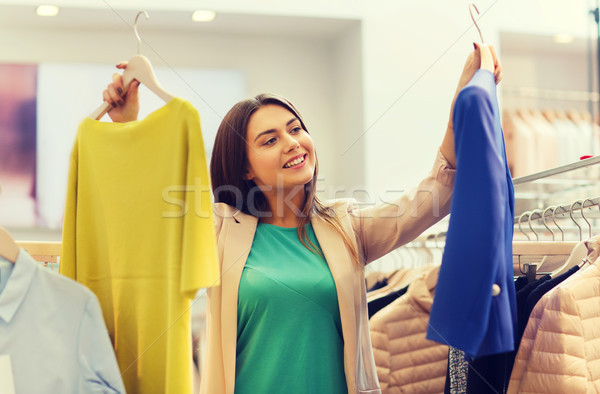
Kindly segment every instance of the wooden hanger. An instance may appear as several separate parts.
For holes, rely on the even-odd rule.
[[[539,242],[523,241],[515,241],[513,244],[513,256],[534,255],[552,256],[557,255],[570,255],[578,243],[573,241],[543,241]]]
[[[150,61],[144,56],[140,54],[141,42],[141,38],[137,30],[137,21],[140,15],[144,14],[147,20],[149,17],[146,11],[140,11],[135,18],[134,27],[134,32],[138,41],[138,54],[130,59],[127,66],[122,75],[124,90],[121,96],[125,95],[131,83],[134,79],[141,83],[166,102],[170,101],[174,96],[164,90],[158,81],[156,77]],[[97,120],[101,119],[112,107],[109,103],[105,102],[89,115],[90,118]]]
[[[15,263],[19,254],[20,250],[11,236],[5,229],[0,227],[0,256],[8,260],[13,263]]]

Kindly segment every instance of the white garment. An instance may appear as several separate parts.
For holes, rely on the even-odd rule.
[[[537,166],[536,164],[538,153],[534,148],[535,144],[535,134],[527,124],[513,111],[507,111],[505,114],[503,127],[505,134],[505,139],[508,164],[513,178],[524,176],[536,172]]]
[[[546,120],[541,113],[535,111],[532,113],[525,111],[520,111],[521,116],[535,133],[536,137],[536,143],[535,147],[538,158],[536,172],[545,170],[556,167],[560,164],[557,155],[559,154],[560,140],[558,138],[556,130],[551,123]]]

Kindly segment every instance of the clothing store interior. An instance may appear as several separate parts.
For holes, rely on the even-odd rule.
[[[299,393],[600,393],[600,0],[354,1],[306,1],[0,0],[0,393],[157,393],[182,394]],[[241,101],[256,106],[246,114],[231,108]],[[257,193],[267,202],[268,211],[253,209]],[[139,112],[128,118],[126,109],[139,97]],[[233,189],[243,182],[253,187],[248,195]],[[276,191],[263,175],[271,167]],[[294,219],[294,226],[280,225],[274,218]],[[259,146],[263,133],[275,138]]]

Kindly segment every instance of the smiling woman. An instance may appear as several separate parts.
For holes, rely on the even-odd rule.
[[[351,248],[354,259],[358,263],[358,257],[350,239],[342,229],[331,209],[322,204],[315,194],[318,169],[318,163],[312,139],[300,114],[293,104],[284,98],[273,95],[262,94],[254,98],[238,102],[225,116],[217,132],[211,160],[211,179],[215,200],[258,218],[265,223],[297,228],[299,239],[310,249],[316,251],[306,232],[305,226],[314,214],[322,216],[336,228],[344,238],[346,245]]]
[[[364,273],[366,265],[415,238],[449,212],[453,184],[455,159],[452,123],[448,127],[431,172],[413,189],[392,202],[361,209],[351,200],[337,200],[325,204],[316,197],[318,162],[313,140],[301,115],[291,102],[275,95],[263,94],[235,104],[220,123],[215,140],[210,168],[214,202],[213,208],[221,272],[221,284],[207,289],[207,343],[201,390],[204,394],[285,393],[381,394],[369,334]],[[121,87],[118,73],[108,90],[113,108],[108,115],[119,120],[136,102],[129,91],[124,99],[114,91]],[[457,92],[469,81],[482,64],[481,47],[477,46],[467,59]],[[489,58],[494,58],[491,66],[498,81],[501,70],[494,53],[485,48]]]

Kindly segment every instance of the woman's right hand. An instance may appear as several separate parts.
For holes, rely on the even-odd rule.
[[[121,74],[115,73],[112,78],[113,80],[103,92],[103,100],[112,106],[107,113],[113,122],[118,122],[122,123],[136,120],[139,112],[139,108],[138,91],[139,83],[136,79],[130,83],[129,88],[123,96],[124,88]],[[115,66],[119,69],[125,69],[127,66],[127,62],[122,62]]]

